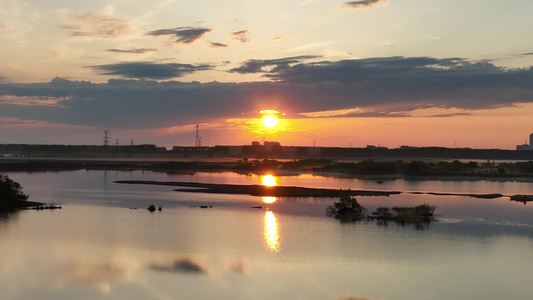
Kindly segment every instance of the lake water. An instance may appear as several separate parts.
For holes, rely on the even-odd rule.
[[[307,175],[266,178],[256,175],[242,175],[231,173],[200,173],[181,175],[149,172],[91,171],[70,172],[8,173],[9,177],[21,184],[31,200],[62,205],[62,210],[26,211],[0,217],[0,299],[327,299],[338,300],[372,299],[532,299],[533,289],[530,280],[533,273],[533,203],[523,204],[504,197],[496,199],[479,199],[460,196],[440,196],[413,194],[409,192],[533,194],[533,183],[508,181],[420,181],[392,180],[379,184],[373,180],[324,177]],[[426,203],[438,206],[436,212],[438,221],[422,228],[392,224],[385,226],[368,221],[345,225],[324,216],[325,209],[337,199],[295,198],[279,198],[175,192],[171,186],[116,184],[115,180],[146,180],[244,184],[270,184],[293,186],[403,191],[389,197],[356,197],[370,211],[379,206],[411,206]],[[145,209],[151,204],[162,206],[162,210],[151,213]],[[213,206],[203,210],[200,205]]]

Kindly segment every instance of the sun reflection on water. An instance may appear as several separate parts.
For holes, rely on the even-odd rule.
[[[277,219],[272,211],[266,211],[264,218],[264,236],[266,244],[268,251],[273,252],[280,252],[280,242],[279,225]]]
[[[263,203],[267,204],[271,204],[276,202],[277,201],[277,197],[267,196],[263,197],[262,198]]]

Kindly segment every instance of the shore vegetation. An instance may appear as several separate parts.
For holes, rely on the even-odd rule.
[[[6,175],[0,175],[0,212],[10,212],[24,206],[23,202],[27,202],[28,196],[22,190],[22,186],[17,182],[11,179]]]

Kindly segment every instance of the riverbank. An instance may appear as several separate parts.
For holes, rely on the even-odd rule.
[[[65,159],[43,158],[0,158],[0,172],[33,172],[83,170],[144,170],[156,172],[175,173],[216,172],[231,172],[247,174],[269,174],[283,176],[291,175],[308,174],[331,177],[365,178],[378,181],[399,179],[432,180],[492,180],[533,181],[533,161],[511,163],[507,162],[497,163],[492,162],[480,163],[471,161],[463,162],[457,160],[451,161],[436,161],[368,160],[347,162],[316,158],[285,160],[264,159],[260,160],[250,160],[245,158],[225,157],[217,157],[198,160],[191,158],[184,159],[147,157],[139,158],[124,158],[95,157],[91,158],[69,158]]]

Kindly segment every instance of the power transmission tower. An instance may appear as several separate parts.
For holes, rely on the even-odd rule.
[[[110,130],[103,130],[104,136],[104,146],[108,146],[109,140],[109,136]]]
[[[201,147],[202,145],[202,138],[203,137],[199,136],[199,126],[200,125],[196,124],[196,137],[195,146],[197,147]]]

